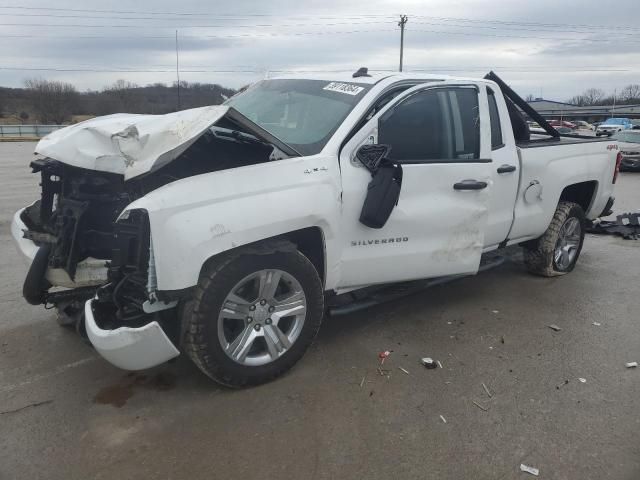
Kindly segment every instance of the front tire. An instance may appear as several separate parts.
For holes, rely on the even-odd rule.
[[[539,238],[524,245],[524,257],[525,265],[529,272],[533,274],[548,277],[563,275],[572,271],[577,263],[583,245],[585,232],[585,215],[580,205],[573,202],[561,201],[558,206],[551,222],[545,233]]]
[[[183,347],[188,355],[204,373],[217,382],[230,387],[241,387],[261,384],[276,378],[291,368],[304,354],[315,338],[321,324],[324,310],[323,286],[317,271],[311,262],[290,243],[271,248],[241,251],[205,268],[197,287],[192,308],[186,309]]]

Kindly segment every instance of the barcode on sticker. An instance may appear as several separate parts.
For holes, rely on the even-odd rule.
[[[352,95],[354,96],[359,94],[365,88],[355,85],[346,83],[336,82],[331,82],[322,89],[325,90]]]

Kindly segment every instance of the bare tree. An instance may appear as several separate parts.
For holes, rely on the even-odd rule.
[[[640,103],[640,84],[630,84],[623,88],[620,93],[618,97],[619,101],[625,103],[631,104],[632,103]]]
[[[99,108],[101,114],[121,112],[135,112],[140,110],[141,96],[138,92],[139,86],[132,82],[127,81],[123,79],[119,79],[111,85],[104,88],[102,97]]]
[[[42,123],[50,123],[61,124],[69,120],[74,110],[77,106],[79,98],[78,92],[72,84],[56,81],[50,81],[40,78],[34,78],[25,80],[25,85],[28,90],[29,97],[39,120]]]
[[[533,94],[529,94],[525,97],[525,101],[530,102],[535,100],[535,98]]]
[[[568,100],[568,104],[569,103],[580,106],[589,106],[601,104],[605,98],[605,93],[603,90],[596,88],[590,88],[583,92],[582,94],[575,96]]]

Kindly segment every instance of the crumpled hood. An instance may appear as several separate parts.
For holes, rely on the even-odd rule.
[[[94,118],[53,132],[40,140],[35,149],[37,153],[69,165],[87,169],[122,174],[126,180],[159,168],[179,156],[209,128],[227,113],[229,106],[208,106],[162,115],[117,114]]]

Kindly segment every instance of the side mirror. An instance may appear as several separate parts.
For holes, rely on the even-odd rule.
[[[391,146],[384,144],[365,144],[360,146],[356,153],[356,158],[372,173],[377,171],[382,161],[387,157],[391,150]]]

